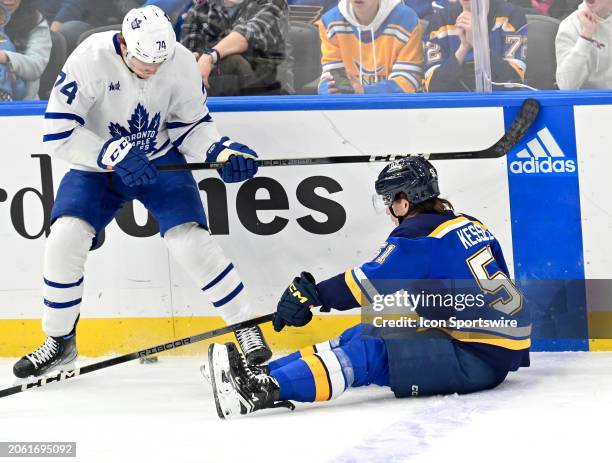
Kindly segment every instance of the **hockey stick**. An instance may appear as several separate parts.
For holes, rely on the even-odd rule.
[[[23,392],[29,389],[41,387],[51,383],[62,381],[116,365],[180,347],[192,344],[226,334],[230,333],[237,330],[251,327],[271,321],[273,318],[274,314],[269,314],[263,316],[231,325],[198,334],[152,347],[132,353],[99,362],[80,368],[76,368],[72,370],[59,372],[51,376],[46,376],[30,382],[0,390],[0,397],[4,397]]]
[[[259,159],[255,161],[258,167],[291,166],[326,164],[338,164],[372,162],[387,162],[411,156],[422,156],[432,161],[460,159],[490,159],[505,156],[518,142],[529,129],[537,117],[540,107],[539,103],[533,99],[525,99],[518,113],[507,132],[493,145],[483,150],[451,153],[413,153],[374,155],[337,156],[289,159]],[[156,166],[158,171],[173,171],[215,169],[223,168],[224,162],[203,162],[195,163]]]

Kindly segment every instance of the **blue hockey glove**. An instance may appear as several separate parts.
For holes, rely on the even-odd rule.
[[[314,277],[309,272],[302,272],[299,277],[295,278],[283,294],[277,306],[277,310],[274,316],[273,323],[275,331],[279,332],[286,326],[303,326],[310,322],[312,318],[311,308],[322,305]],[[329,311],[329,308],[323,306],[322,311]]]
[[[157,178],[157,171],[148,159],[144,152],[134,146],[124,138],[115,138],[108,141],[102,148],[98,157],[97,163],[99,167],[114,171],[118,174],[125,185],[132,187],[151,184],[155,182]]]
[[[255,159],[257,159],[257,154],[247,146],[239,143],[234,142],[227,137],[224,136],[217,142],[211,145],[207,152],[206,160],[209,162],[227,162],[224,166],[218,170],[219,174],[225,183],[241,182],[253,177],[256,173],[258,169]]]

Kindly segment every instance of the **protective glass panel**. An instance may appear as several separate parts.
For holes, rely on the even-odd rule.
[[[604,89],[612,87],[610,43],[612,0],[383,0],[214,0],[194,2],[190,0],[137,0],[81,1],[0,0],[0,101],[47,99],[67,58],[78,45],[95,33],[112,30],[119,32],[125,15],[133,8],[155,4],[167,14],[179,42],[193,53],[209,96],[318,94],[323,95],[354,94],[395,94],[425,92],[482,92],[523,89]],[[127,62],[156,53],[151,47],[165,45],[171,53],[173,47],[147,33],[147,25],[129,22],[144,54],[135,52],[128,55]]]

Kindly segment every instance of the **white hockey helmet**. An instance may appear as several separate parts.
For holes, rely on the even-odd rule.
[[[146,63],[161,63],[167,60],[173,55],[176,43],[176,36],[170,20],[166,14],[158,6],[150,5],[145,7],[132,9],[126,15],[123,21],[122,28],[122,35],[126,43],[128,54],[128,59],[134,57]]]

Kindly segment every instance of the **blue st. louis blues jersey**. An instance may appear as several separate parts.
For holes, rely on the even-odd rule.
[[[508,371],[529,365],[531,321],[523,296],[508,277],[508,270],[499,242],[482,222],[470,216],[449,211],[444,213],[421,213],[405,220],[390,235],[373,260],[317,284],[324,305],[341,310],[372,305],[382,300],[382,296],[400,292],[411,295],[412,309],[421,320],[420,328],[442,330],[465,348],[471,350],[499,369]],[[432,324],[431,320],[444,322]]]
[[[424,87],[428,92],[475,90],[474,66],[474,53],[473,48],[468,52],[461,65],[455,55],[461,42],[456,22],[463,10],[461,3],[448,3],[445,8],[437,10],[431,17],[424,39],[425,53],[425,64]],[[524,10],[516,5],[500,0],[491,0],[488,16],[490,60],[493,83],[524,82],[527,63],[527,23]]]
[[[202,160],[209,146],[221,137],[208,111],[200,74],[192,54],[178,43],[172,57],[162,64],[155,75],[147,79],[141,79],[128,69],[122,57],[117,32],[110,31],[94,34],[77,47],[65,63],[51,94],[45,115],[44,136],[43,140],[53,156],[69,161],[75,169],[90,171],[103,171],[97,164],[97,157],[103,145],[111,138],[124,137],[153,159],[163,156],[172,148],[176,148],[184,155],[194,160]]]

